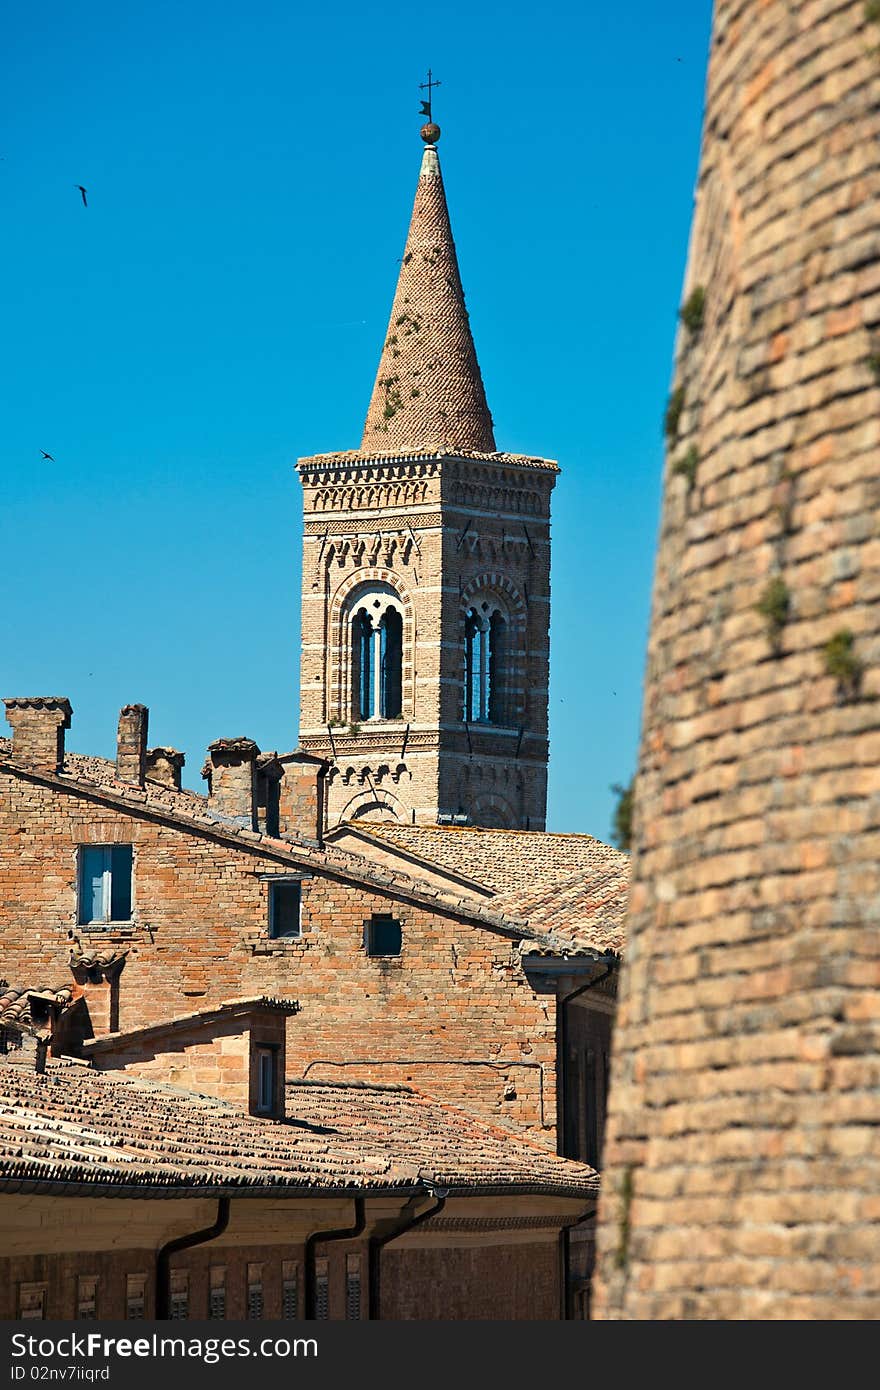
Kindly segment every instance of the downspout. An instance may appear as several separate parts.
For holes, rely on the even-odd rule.
[[[316,1253],[315,1248],[318,1242],[326,1243],[354,1238],[362,1234],[365,1227],[365,1202],[363,1197],[356,1197],[354,1204],[355,1224],[351,1227],[320,1230],[311,1233],[306,1241],[304,1258],[305,1270],[304,1298],[306,1320],[316,1320]]]
[[[589,1220],[596,1220],[596,1209],[595,1205],[576,1221],[562,1228],[559,1239],[561,1268],[561,1314],[562,1320],[571,1320],[573,1316],[571,1302],[570,1239],[570,1233],[573,1228],[582,1225]]]
[[[370,1320],[381,1320],[381,1253],[386,1245],[442,1211],[446,1203],[447,1197],[445,1193],[431,1192],[437,1199],[433,1206],[412,1218],[406,1218],[396,1227],[384,1235],[371,1237],[369,1241],[368,1254],[368,1276],[369,1280],[368,1303],[368,1315]]]
[[[169,1241],[158,1252],[156,1264],[155,1314],[156,1320],[168,1320],[170,1316],[170,1258],[172,1254],[210,1241],[224,1232],[228,1225],[230,1213],[230,1199],[222,1196],[218,1201],[217,1219],[212,1226]]]

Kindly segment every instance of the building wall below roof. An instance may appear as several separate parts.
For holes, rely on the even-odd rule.
[[[0,773],[0,935],[3,976],[28,983],[66,978],[72,930],[86,947],[124,944],[131,948],[119,978],[119,1028],[127,1030],[215,1006],[231,998],[261,994],[295,997],[303,1010],[287,1024],[287,1071],[290,1076],[405,1083],[555,1145],[555,999],[536,995],[524,976],[516,940],[310,869],[302,877],[302,936],[279,940],[269,938],[268,893],[270,876],[296,872],[260,851],[104,806],[72,789],[65,792]],[[94,930],[77,926],[77,856],[81,844],[134,844],[132,923]],[[363,946],[365,925],[373,914],[392,914],[401,921],[404,948],[398,957],[370,957]]]
[[[209,1226],[216,1216],[216,1201],[204,1199],[165,1201],[0,1195],[0,1223],[11,1235],[0,1265],[0,1320],[17,1320],[40,1304],[46,1319],[73,1320],[82,1316],[81,1302],[94,1284],[94,1315],[102,1320],[137,1316],[128,1304],[141,1293],[144,1318],[154,1317],[156,1252],[170,1237]],[[561,1305],[559,1233],[564,1223],[579,1217],[584,1203],[563,1199],[481,1198],[450,1200],[451,1221],[405,1238],[402,1247],[387,1246],[382,1256],[381,1316],[384,1320],[559,1319]],[[292,1285],[296,1290],[296,1316],[303,1319],[305,1237],[312,1230],[344,1226],[351,1221],[352,1201],[329,1198],[323,1201],[293,1198],[284,1202],[253,1200],[233,1201],[230,1228],[224,1237],[172,1257],[172,1293],[185,1298],[186,1318],[209,1318],[211,1288],[224,1288],[226,1319],[253,1317],[258,1288],[263,1320],[285,1317],[285,1283],[290,1316]],[[317,1260],[326,1262],[328,1320],[368,1316],[369,1274],[368,1241],[378,1215],[386,1228],[400,1220],[406,1198],[368,1199],[368,1223],[363,1238],[317,1246]]]

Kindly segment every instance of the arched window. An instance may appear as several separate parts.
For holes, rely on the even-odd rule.
[[[507,621],[503,613],[486,601],[477,608],[473,607],[468,610],[465,620],[465,721],[470,722],[484,722],[504,724],[506,713],[504,688],[507,672]]]
[[[352,718],[358,720],[401,718],[402,711],[403,631],[403,612],[399,598],[389,585],[379,584],[366,593],[359,593],[351,609],[351,620]]]
[[[355,673],[355,695],[354,706],[359,719],[368,719],[373,716],[375,695],[373,626],[370,615],[362,609],[357,612],[353,625],[353,665]]]
[[[388,608],[381,620],[380,629],[381,672],[381,698],[380,713],[383,718],[390,719],[400,716],[402,708],[402,649],[403,627],[402,616],[395,608]]]
[[[507,654],[506,650],[507,634],[507,621],[497,609],[492,614],[489,625],[488,638],[488,685],[487,706],[489,722],[500,725],[505,723],[504,681],[506,676]]]

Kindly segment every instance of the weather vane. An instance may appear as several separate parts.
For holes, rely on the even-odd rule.
[[[441,86],[440,81],[433,80],[432,74],[432,70],[428,68],[428,82],[420,84],[420,90],[428,90],[428,99],[421,101],[421,110],[420,114],[426,117],[428,122],[432,122],[433,118],[432,113],[432,89]]]

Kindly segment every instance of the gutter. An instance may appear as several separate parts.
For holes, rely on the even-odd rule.
[[[365,1226],[365,1198],[361,1196],[355,1199],[354,1208],[355,1221],[352,1227],[313,1231],[306,1240],[304,1261],[305,1267],[304,1299],[305,1303],[305,1320],[316,1320],[316,1246],[318,1242],[326,1243],[356,1238],[363,1233]]]
[[[176,1252],[203,1244],[222,1234],[227,1229],[230,1213],[230,1199],[222,1196],[218,1201],[217,1219],[212,1226],[175,1239],[166,1243],[158,1252],[156,1263],[155,1302],[155,1316],[157,1320],[170,1320],[170,1256]]]
[[[446,1203],[448,1193],[433,1192],[427,1189],[437,1199],[434,1205],[412,1218],[405,1218],[399,1225],[383,1236],[372,1236],[369,1241],[368,1250],[368,1276],[369,1280],[368,1303],[368,1315],[370,1320],[381,1320],[381,1253],[386,1245],[442,1211]]]

